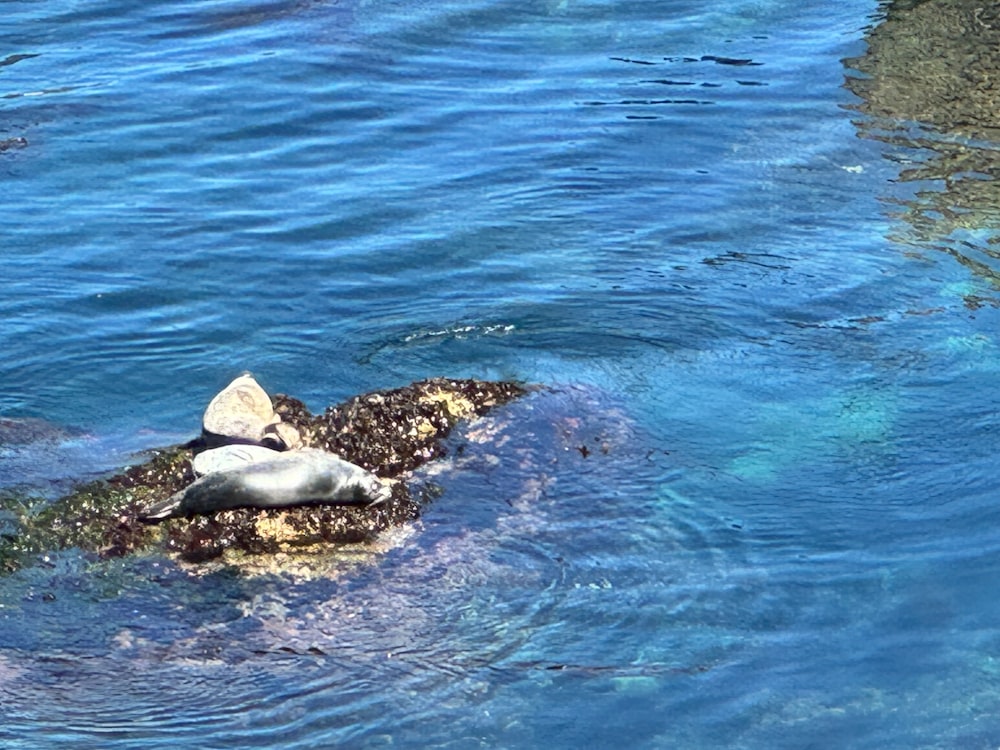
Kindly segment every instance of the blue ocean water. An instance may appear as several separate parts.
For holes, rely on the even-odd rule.
[[[551,386],[457,435],[452,459],[431,470],[445,492],[372,560],[317,579],[250,577],[219,569],[201,575],[156,558],[98,563],[64,552],[0,582],[0,743],[9,748],[633,747],[638,748],[993,748],[1000,744],[1000,618],[992,587],[1000,570],[994,385],[1000,362],[992,281],[943,248],[979,239],[974,226],[959,238],[912,237],[895,208],[929,186],[899,180],[901,164],[921,155],[868,136],[846,79],[881,16],[875,2],[530,0],[415,3],[303,0],[135,3],[7,0],[0,4],[0,269],[0,417],[44,420],[54,426],[45,441],[0,444],[0,477],[6,486],[88,476],[127,463],[137,451],[192,436],[208,398],[245,368],[271,390],[295,394],[316,409],[358,393],[436,375],[511,378]]]

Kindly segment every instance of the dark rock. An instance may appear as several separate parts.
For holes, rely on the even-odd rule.
[[[405,473],[444,454],[443,439],[460,420],[472,418],[524,394],[526,389],[515,383],[437,378],[353,398],[314,417],[302,402],[286,395],[274,398],[274,414],[297,431],[304,445],[325,449],[386,479],[393,479],[386,501],[366,506],[300,506],[277,509],[232,509],[205,516],[171,519],[153,527],[140,522],[142,510],[179,492],[196,480],[192,465],[194,452],[205,447],[203,440],[153,453],[150,459],[108,479],[88,484],[36,511],[21,499],[18,533],[0,539],[0,563],[6,571],[14,570],[36,553],[73,546],[103,558],[143,551],[165,550],[191,562],[204,562],[227,553],[262,554],[323,551],[335,546],[370,541],[383,531],[418,518],[423,496],[414,496],[402,478]]]
[[[13,138],[0,139],[0,153],[15,149],[27,148],[29,142],[23,137],[11,137]]]

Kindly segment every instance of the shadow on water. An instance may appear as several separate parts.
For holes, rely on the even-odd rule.
[[[714,55],[701,55],[697,57],[683,56],[670,56],[653,59],[637,59],[611,56],[610,61],[641,67],[647,75],[639,78],[625,78],[622,85],[628,96],[617,100],[588,100],[580,102],[583,106],[620,108],[625,112],[625,118],[632,120],[656,120],[663,116],[653,112],[664,105],[690,105],[697,106],[712,105],[735,98],[731,92],[734,88],[742,86],[768,86],[763,77],[746,74],[744,70],[765,64],[750,58],[737,58]],[[721,74],[714,66],[723,66]]]
[[[330,2],[326,0],[262,0],[257,2],[235,2],[214,4],[212,8],[193,14],[187,11],[165,13],[158,18],[176,28],[157,34],[157,38],[165,39],[194,37],[205,34],[214,34],[272,24],[299,17],[315,10],[323,10],[351,14],[354,3]]]
[[[848,76],[847,87],[863,100],[855,107],[864,117],[855,121],[860,134],[887,144],[885,157],[898,163],[898,183],[902,189],[884,197],[891,213],[901,220],[892,239],[921,253],[926,247],[947,253],[989,283],[994,291],[1000,290],[1000,159],[1000,92],[995,83],[1000,64],[1000,11],[996,5],[969,0],[936,0],[932,2],[900,0],[881,3],[881,18],[867,33],[868,52],[844,63],[861,75]],[[986,299],[971,293],[965,296],[969,307],[998,303],[995,294]]]

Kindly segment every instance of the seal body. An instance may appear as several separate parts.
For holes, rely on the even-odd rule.
[[[272,460],[281,456],[282,452],[262,446],[239,444],[232,444],[203,451],[194,456],[192,466],[197,478],[208,474],[240,468],[256,463]]]
[[[152,505],[141,515],[141,520],[152,522],[177,517],[184,517],[236,508],[276,508],[312,504],[370,504],[388,499],[388,490],[374,474],[331,453],[316,449],[303,449],[278,454],[273,458],[207,474],[166,500]]]

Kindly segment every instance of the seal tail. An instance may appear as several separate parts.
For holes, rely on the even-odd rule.
[[[365,494],[366,501],[369,508],[383,505],[392,499],[392,484],[376,479]]]
[[[154,523],[181,515],[179,512],[183,493],[177,493],[163,500],[151,504],[138,514],[139,521],[146,523]]]

